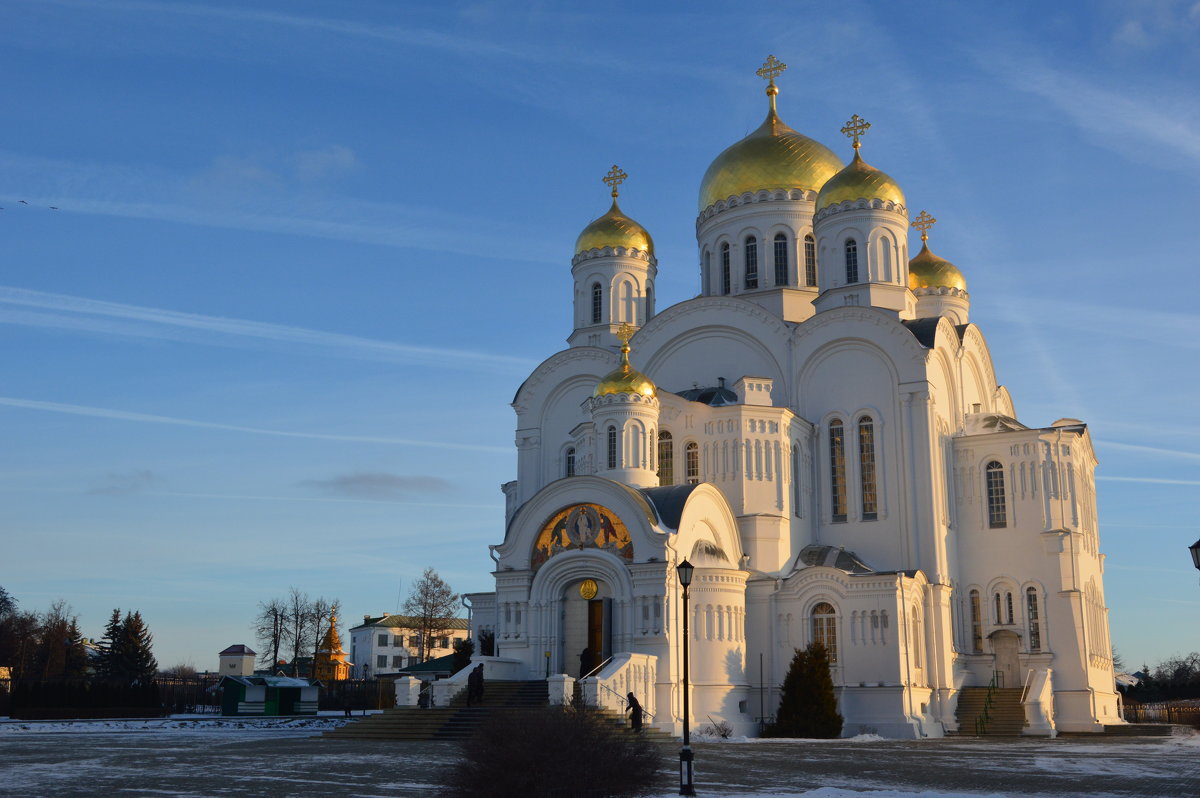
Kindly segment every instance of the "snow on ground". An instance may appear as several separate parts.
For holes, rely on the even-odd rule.
[[[0,719],[0,738],[12,735],[77,733],[85,734],[123,732],[135,733],[164,732],[190,734],[223,734],[233,732],[256,732],[274,735],[287,734],[306,736],[344,725],[346,721],[344,715],[339,713],[314,717],[237,717],[177,715],[159,719],[114,719],[35,721]]]
[[[859,791],[833,787],[824,787],[802,792],[742,793],[736,794],[722,793],[720,798],[1009,798],[1005,794],[998,793],[923,791],[918,792],[894,790],[871,790]],[[677,793],[664,793],[655,798],[669,798]]]

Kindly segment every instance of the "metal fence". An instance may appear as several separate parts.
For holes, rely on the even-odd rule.
[[[1200,728],[1200,704],[1192,703],[1177,703],[1167,702],[1151,704],[1125,704],[1123,713],[1126,721],[1132,723],[1155,723],[1187,725]]]

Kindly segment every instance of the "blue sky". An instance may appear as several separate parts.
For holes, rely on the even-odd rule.
[[[1200,647],[1200,586],[1185,549],[1200,533],[1200,424],[1196,421],[1200,327],[1193,193],[1200,175],[1200,2],[613,4],[520,3],[0,1],[0,332],[5,360],[0,388],[0,582],[30,610],[64,597],[95,636],[113,607],[140,608],[154,632],[159,663],[215,667],[217,650],[246,641],[257,603],[295,587],[342,601],[347,619],[390,610],[427,565],[462,592],[489,589],[487,545],[503,537],[502,483],[514,477],[512,394],[533,365],[563,345],[570,326],[570,257],[578,230],[608,207],[602,176],[614,162],[629,172],[621,206],[656,238],[660,308],[698,292],[694,228],[698,182],[711,158],[760,123],[765,103],[756,70],[769,52],[787,63],[779,104],[786,122],[849,157],[838,128],[855,112],[873,122],[863,156],[901,182],[911,207],[937,216],[930,244],[966,273],[973,310],[1025,424],[1084,418],[1097,441],[1102,543],[1114,641],[1131,666]]]

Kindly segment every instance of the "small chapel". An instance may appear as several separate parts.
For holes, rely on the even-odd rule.
[[[688,595],[690,723],[726,721],[738,734],[755,735],[779,705],[780,687],[796,649],[819,640],[827,649],[845,735],[868,731],[903,739],[959,732],[958,702],[968,688],[1020,689],[1028,733],[1100,731],[1118,719],[1095,498],[1095,455],[1087,424],[1069,417],[1039,427],[1023,423],[998,377],[982,329],[971,321],[967,278],[974,264],[959,266],[932,252],[928,211],[910,218],[909,201],[898,182],[863,158],[863,138],[870,125],[855,114],[844,128],[849,163],[827,146],[789,127],[778,112],[776,80],[786,67],[772,56],[757,74],[767,81],[766,116],[760,127],[716,156],[700,181],[696,224],[698,296],[665,309],[655,307],[656,254],[652,236],[617,204],[624,173],[615,165],[606,177],[612,207],[581,230],[571,261],[573,289],[568,345],[539,364],[515,394],[517,475],[505,485],[506,529],[492,551],[495,591],[470,595],[472,638],[494,634],[495,660],[521,679],[574,679],[600,703],[633,691],[647,710],[647,722],[678,735],[683,721],[683,599],[676,568],[684,559],[695,567]],[[920,250],[909,254],[909,228],[920,231]]]

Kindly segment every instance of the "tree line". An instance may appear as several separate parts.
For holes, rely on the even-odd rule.
[[[1186,655],[1179,655],[1166,659],[1152,668],[1143,664],[1143,676],[1137,685],[1124,689],[1123,694],[1128,701],[1140,703],[1154,703],[1158,702],[1200,698],[1200,652],[1192,652]]]
[[[260,602],[254,625],[255,636],[261,650],[259,654],[260,665],[274,672],[281,664],[281,654],[289,655],[291,675],[298,676],[299,658],[314,657],[337,609],[338,602],[320,597],[312,600],[306,592],[292,586],[287,596]]]

